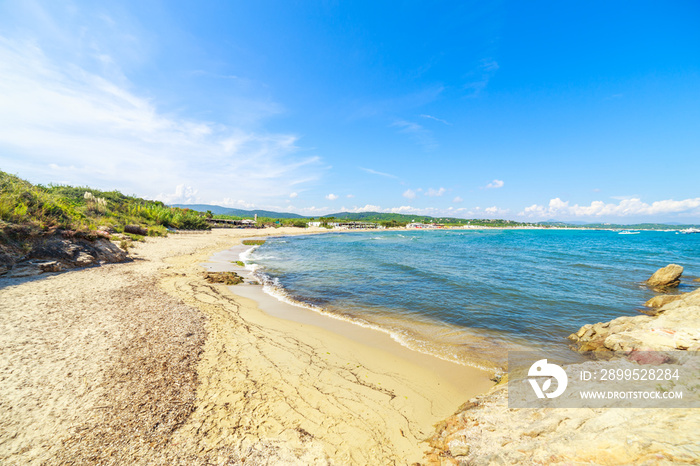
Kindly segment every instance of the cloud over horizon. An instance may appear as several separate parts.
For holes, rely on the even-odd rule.
[[[521,211],[517,215],[532,218],[548,218],[560,216],[564,219],[569,218],[587,218],[603,217],[607,218],[622,217],[639,217],[672,214],[684,214],[688,216],[700,216],[700,198],[694,198],[677,201],[672,199],[652,202],[651,204],[646,203],[637,198],[629,198],[623,199],[617,204],[600,201],[594,201],[589,205],[570,205],[569,201],[563,201],[559,198],[553,198],[547,206],[534,204]]]

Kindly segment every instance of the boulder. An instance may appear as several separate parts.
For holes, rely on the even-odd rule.
[[[94,241],[92,245],[97,258],[102,261],[110,263],[119,262],[124,262],[127,258],[127,253],[109,240],[99,239]]]
[[[62,263],[58,261],[48,261],[50,262],[39,263],[38,265],[39,269],[43,272],[58,272],[64,269],[64,267]]]
[[[663,306],[669,303],[681,298],[682,295],[660,295],[652,298],[645,303],[644,306],[654,308],[658,308]]]
[[[127,225],[123,228],[125,233],[135,234],[143,236],[147,235],[148,233],[147,229],[144,228],[138,225]]]
[[[659,288],[668,288],[677,287],[680,282],[680,278],[684,270],[682,266],[674,264],[671,264],[656,271],[646,282],[647,285]]]
[[[95,256],[92,255],[85,252],[80,252],[76,258],[74,260],[75,264],[79,267],[82,267],[87,266],[93,264],[96,260]]]

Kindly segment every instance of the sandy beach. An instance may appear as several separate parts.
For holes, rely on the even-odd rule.
[[[0,368],[0,461],[5,464],[78,463],[298,464],[410,464],[421,460],[434,424],[452,414],[462,403],[492,387],[486,372],[453,364],[404,349],[384,334],[320,316],[286,316],[283,303],[263,297],[254,285],[244,285],[239,296],[223,285],[206,282],[203,267],[217,253],[238,245],[243,237],[308,233],[305,230],[281,228],[264,230],[223,230],[173,235],[136,244],[132,251],[134,261],[30,278],[3,279],[0,290],[2,364]]]

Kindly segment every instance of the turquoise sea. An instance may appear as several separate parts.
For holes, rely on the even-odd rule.
[[[567,336],[586,324],[609,320],[624,315],[636,315],[653,293],[642,284],[656,269],[674,262],[685,267],[684,280],[678,292],[690,291],[700,283],[691,280],[700,276],[700,234],[679,234],[661,231],[643,231],[638,234],[622,235],[614,231],[560,230],[432,230],[412,231],[343,232],[318,235],[272,238],[245,257],[265,285],[266,291],[281,298],[341,318],[388,332],[398,341],[414,349],[464,363],[503,360],[508,349],[539,348],[564,353],[569,352]]]

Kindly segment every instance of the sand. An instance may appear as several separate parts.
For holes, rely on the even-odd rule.
[[[0,463],[11,464],[75,462],[181,464],[409,464],[421,460],[434,424],[452,413],[465,401],[492,386],[485,372],[444,362],[401,348],[384,334],[354,326],[344,330],[324,315],[308,321],[294,317],[250,288],[235,295],[236,288],[205,282],[202,265],[216,253],[240,243],[240,237],[306,233],[300,229],[221,230],[205,233],[173,235],[139,242],[132,251],[135,261],[28,279],[2,279],[0,288]]]

